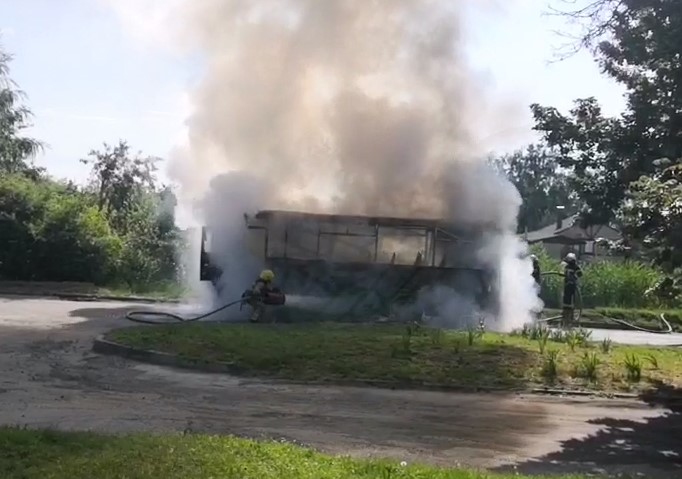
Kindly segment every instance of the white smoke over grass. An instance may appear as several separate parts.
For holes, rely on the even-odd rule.
[[[500,286],[499,299],[500,309],[497,324],[497,328],[502,331],[509,332],[527,322],[533,321],[531,315],[538,311],[542,311],[544,305],[537,294],[535,282],[532,276],[532,264],[528,257],[527,245],[517,237],[512,235],[505,235],[498,238],[499,272],[500,278],[499,282]]]
[[[181,184],[180,198],[197,208],[198,221],[212,228],[214,258],[225,271],[225,294],[237,294],[251,281],[260,267],[257,252],[250,251],[242,214],[265,208],[294,208],[308,211],[397,216],[437,217],[464,225],[492,228],[495,232],[478,254],[483,262],[501,270],[503,313],[495,327],[504,330],[527,321],[535,299],[515,288],[525,288],[530,276],[530,262],[517,259],[521,246],[512,238],[519,204],[518,193],[481,161],[487,150],[475,140],[478,130],[501,130],[517,121],[506,104],[499,115],[466,60],[465,16],[475,2],[455,2],[448,0],[208,0],[193,2],[187,1],[182,12],[188,40],[200,48],[207,61],[206,74],[193,96],[194,111],[188,122],[189,146],[175,158],[169,173]],[[462,315],[462,302],[452,295],[439,295],[438,303],[454,316]]]

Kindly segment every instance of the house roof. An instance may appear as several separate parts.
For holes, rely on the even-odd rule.
[[[598,234],[606,228],[617,234],[620,234],[617,229],[610,225],[596,225],[597,229],[596,231],[592,228],[587,231],[581,228],[574,228],[580,216],[576,214],[563,219],[561,228],[556,229],[556,223],[553,223],[525,235],[527,241],[532,244],[541,241],[550,242],[559,240],[566,243],[581,243],[587,240],[594,239],[594,236]]]
[[[528,232],[525,236],[528,243],[533,243],[561,237],[562,233],[573,227],[579,215],[573,215],[566,218],[562,219],[562,227],[558,229],[556,227],[556,223],[554,222],[544,227],[532,232]]]

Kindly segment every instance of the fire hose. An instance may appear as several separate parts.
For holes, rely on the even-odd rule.
[[[669,322],[665,318],[665,316],[662,312],[659,317],[663,329],[658,330],[654,330],[638,326],[621,319],[609,317],[604,315],[600,315],[601,318],[611,321],[636,331],[658,334],[669,334],[673,333],[673,329]],[[577,322],[581,319],[583,311],[582,297],[579,285],[576,288],[576,296],[578,299],[578,314],[576,320]],[[564,318],[560,315],[555,317],[537,319],[537,321],[546,323]],[[564,276],[564,274],[559,272],[544,272],[540,275],[549,275]]]
[[[159,321],[151,319],[151,317],[170,319],[182,323],[194,322],[208,317],[216,313],[238,304],[242,304],[249,299],[247,298],[240,298],[239,300],[233,301],[226,304],[215,309],[195,317],[187,318],[170,312],[154,311],[143,311],[141,310],[128,312],[125,317],[129,320],[133,322],[145,324],[159,325],[168,324],[168,321]]]
[[[187,318],[174,313],[158,311],[143,311],[141,310],[128,312],[125,317],[130,321],[138,323],[157,325],[169,324],[168,321],[161,321],[150,318],[162,318],[174,320],[177,322],[184,323],[199,321],[208,317],[216,313],[236,305],[240,305],[240,308],[253,297],[250,290],[246,290],[239,299],[227,303],[217,308],[195,317]],[[285,295],[279,289],[275,288],[270,292],[265,294],[262,300],[264,304],[279,306],[284,305],[286,301]]]

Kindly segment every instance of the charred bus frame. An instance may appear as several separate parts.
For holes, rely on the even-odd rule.
[[[249,230],[262,233],[260,239],[254,237],[252,253],[262,257],[264,265],[274,270],[283,289],[290,294],[300,293],[301,284],[322,283],[345,283],[348,288],[362,284],[361,277],[377,279],[365,282],[365,289],[381,289],[380,283],[389,285],[386,295],[394,300],[408,289],[412,297],[423,286],[439,284],[447,286],[456,283],[455,277],[469,274],[469,282],[475,282],[480,290],[476,299],[487,309],[493,308],[497,277],[496,271],[478,262],[476,252],[489,228],[458,227],[442,220],[370,216],[318,214],[276,210],[263,210],[252,216],[245,215],[245,225]],[[419,245],[407,261],[404,255],[388,254],[382,247],[382,240],[410,241],[413,246]],[[201,255],[202,259],[201,280],[215,280],[216,268],[210,262],[210,252],[206,251],[207,229],[202,227]],[[343,288],[326,287],[329,294],[338,294]],[[338,249],[343,249],[346,257],[338,258]]]

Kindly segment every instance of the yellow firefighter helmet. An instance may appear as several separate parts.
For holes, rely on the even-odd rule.
[[[270,282],[274,280],[275,276],[274,272],[271,270],[263,270],[260,274],[260,279],[267,282]]]

